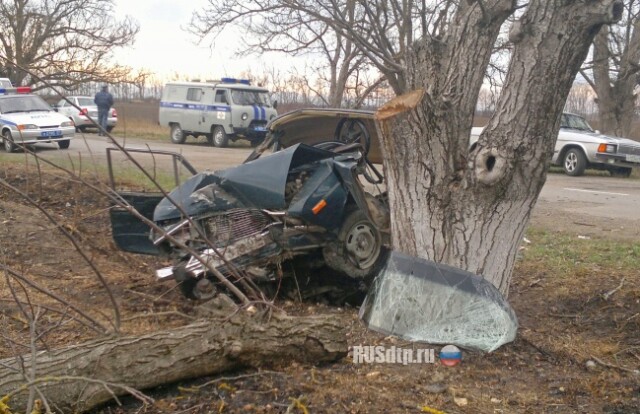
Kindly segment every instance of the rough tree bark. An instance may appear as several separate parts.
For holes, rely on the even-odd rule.
[[[397,98],[378,112],[379,130],[385,155],[385,170],[390,199],[393,247],[405,253],[461,268],[483,276],[507,295],[518,246],[544,181],[559,126],[560,114],[573,80],[595,35],[602,25],[619,19],[622,5],[618,0],[590,1],[532,0],[521,18],[513,24],[510,34],[514,49],[506,81],[495,112],[474,150],[469,154],[469,134],[479,89],[499,28],[515,6],[515,2],[504,0],[460,2],[450,28],[443,39],[421,39],[409,55],[410,84],[416,92]]]
[[[62,412],[82,412],[113,398],[112,394],[121,395],[127,393],[122,389],[111,386],[111,392],[97,382],[61,379],[72,376],[125,385],[137,389],[144,389],[185,379],[209,375],[236,368],[281,365],[295,361],[317,363],[332,361],[345,356],[347,352],[345,326],[330,316],[291,317],[274,315],[267,321],[262,318],[248,316],[243,310],[228,319],[228,312],[218,312],[219,319],[200,322],[167,331],[138,336],[119,337],[91,342],[59,350],[38,353],[37,362],[38,378],[44,379],[36,385],[46,397],[49,404]],[[24,410],[29,393],[22,372],[28,370],[32,362],[29,356],[23,356],[21,360],[13,358],[0,361],[0,398],[17,390],[22,391],[12,396],[8,404],[12,409]]]

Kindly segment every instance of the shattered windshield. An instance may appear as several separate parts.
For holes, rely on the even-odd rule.
[[[465,348],[490,352],[514,339],[517,331],[518,323],[515,313],[506,300],[492,284],[481,277],[459,269],[406,255],[393,251],[385,266],[376,277],[360,310],[360,317],[368,328],[386,335],[396,335],[406,340],[440,344],[455,344]]]
[[[561,128],[567,128],[580,130],[585,131],[593,132],[593,130],[590,126],[585,119],[579,116],[570,114],[563,114],[561,121]]]
[[[39,111],[50,111],[51,109],[49,105],[40,97],[32,95],[16,95],[0,99],[0,113],[28,112]]]
[[[253,105],[263,106],[267,107],[271,107],[270,99],[268,93],[264,91],[254,90],[246,90],[232,89],[231,92],[233,102],[237,105],[244,105],[248,106]]]

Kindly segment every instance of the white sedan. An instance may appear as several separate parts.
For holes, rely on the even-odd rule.
[[[592,129],[585,119],[581,116],[569,113],[562,113],[561,126],[556,143],[552,160],[552,164],[562,166],[566,174],[572,176],[582,176],[587,168],[606,170],[610,172],[612,176],[629,177],[633,168],[640,168],[640,142],[624,138],[606,136]],[[470,143],[472,150],[483,128],[472,128]]]

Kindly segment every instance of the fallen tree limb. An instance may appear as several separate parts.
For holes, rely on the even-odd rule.
[[[126,336],[94,341],[48,352],[39,352],[36,359],[38,378],[52,381],[38,381],[37,386],[51,407],[62,412],[82,412],[126,393],[126,389],[145,389],[181,380],[215,374],[237,368],[286,365],[292,361],[311,363],[327,362],[341,358],[347,354],[345,327],[332,316],[291,317],[275,314],[269,320],[240,311],[227,318],[198,322],[175,329],[138,336]],[[8,406],[15,410],[25,410],[30,389],[22,371],[29,371],[32,359],[26,354],[19,363],[18,358],[0,360],[0,397],[11,395]],[[91,378],[97,382],[80,381],[72,377]],[[103,383],[118,384],[118,387],[105,388]]]

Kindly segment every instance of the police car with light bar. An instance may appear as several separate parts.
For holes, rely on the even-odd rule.
[[[75,127],[72,121],[54,111],[41,97],[31,94],[31,87],[17,87],[13,88],[0,88],[0,128],[2,143],[6,152],[13,152],[21,146],[39,143],[57,143],[61,149],[67,149],[70,144],[70,140],[74,137]]]
[[[268,122],[276,117],[277,102],[271,103],[268,89],[252,86],[247,79],[223,78],[219,81],[203,82],[169,82],[164,87],[159,110],[159,124],[171,128],[170,136],[172,143],[182,144],[190,136],[195,138],[204,135],[210,143],[217,147],[227,147],[229,140],[247,139],[254,146],[263,141],[267,131],[266,127]]]

